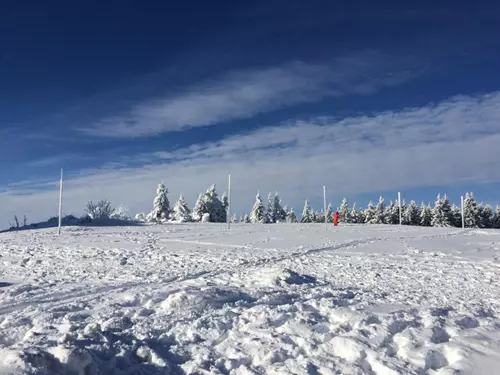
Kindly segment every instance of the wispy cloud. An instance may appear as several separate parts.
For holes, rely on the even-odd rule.
[[[233,176],[233,209],[239,213],[249,211],[255,194],[259,189],[263,192],[279,190],[287,203],[299,206],[305,198],[320,200],[322,184],[329,186],[329,198],[336,201],[343,197],[376,191],[395,191],[406,188],[499,182],[500,154],[500,92],[475,97],[463,96],[420,108],[348,118],[338,121],[327,118],[320,118],[314,121],[295,121],[283,126],[269,127],[243,135],[228,137],[217,142],[198,144],[172,152],[158,152],[136,157],[144,162],[142,167],[132,168],[120,167],[80,172],[67,181],[65,191],[65,212],[81,213],[86,200],[107,197],[117,204],[126,203],[135,212],[149,209],[157,183],[163,180],[171,190],[170,199],[174,200],[183,192],[192,205],[198,193],[205,190],[210,183],[217,183],[222,191],[229,172]],[[30,218],[43,218],[57,212],[57,186],[43,183],[45,187],[54,186],[51,191],[38,191],[26,182],[22,185],[9,188],[0,194],[0,222],[6,222],[14,214],[29,214]]]
[[[381,54],[376,52],[365,52],[354,55],[338,58],[325,64],[308,64],[301,62],[292,62],[282,66],[258,70],[236,71],[219,78],[199,83],[187,88],[181,92],[150,100],[138,104],[127,113],[101,119],[79,130],[86,134],[95,136],[119,138],[129,138],[140,137],[210,125],[229,120],[249,118],[257,114],[266,112],[300,103],[317,101],[327,96],[337,97],[350,94],[367,95],[384,87],[398,85],[411,79],[416,73],[410,60]]]

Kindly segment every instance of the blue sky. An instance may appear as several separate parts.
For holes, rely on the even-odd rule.
[[[455,202],[463,192],[473,190],[479,199],[493,204],[500,203],[500,142],[500,4],[496,2],[403,2],[267,1],[257,2],[148,2],[127,1],[87,2],[26,1],[3,4],[0,16],[0,216],[0,228],[16,213],[37,220],[56,214],[58,169],[64,168],[68,179],[65,194],[65,212],[81,214],[86,201],[106,197],[116,204],[127,204],[133,213],[149,210],[157,182],[165,181],[172,201],[182,192],[190,203],[213,182],[223,190],[229,173],[233,176],[233,208],[239,215],[250,210],[257,189],[263,193],[278,190],[286,203],[300,211],[306,197],[320,208],[322,185],[328,186],[328,198],[336,205],[345,196],[361,205],[383,193],[389,201],[401,189],[407,199],[433,201],[438,192],[448,193]]]

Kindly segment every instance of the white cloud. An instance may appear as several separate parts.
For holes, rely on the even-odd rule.
[[[397,85],[412,78],[413,74],[406,70],[412,65],[411,61],[374,52],[364,52],[356,55],[339,58],[326,64],[310,64],[295,62],[278,67],[259,70],[250,70],[234,72],[214,80],[199,83],[188,88],[182,92],[151,100],[138,104],[128,113],[101,119],[79,130],[89,135],[118,138],[130,138],[154,135],[166,132],[179,131],[195,127],[206,126],[229,120],[249,118],[257,114],[266,112],[300,103],[317,101],[326,96],[339,96],[351,94],[363,95],[372,93],[383,87]],[[394,72],[394,65],[399,67]]]
[[[234,211],[240,213],[250,210],[257,189],[264,193],[279,190],[285,202],[300,210],[304,198],[321,200],[322,185],[327,185],[330,199],[337,203],[343,196],[351,197],[358,194],[430,186],[500,182],[500,92],[474,97],[456,97],[438,104],[396,112],[389,112],[334,121],[325,117],[311,122],[298,121],[284,126],[264,128],[247,134],[229,137],[213,143],[199,144],[176,151],[136,156],[143,160],[150,160],[150,164],[140,168],[105,169],[82,172],[67,182],[65,190],[65,212],[81,213],[87,200],[107,197],[116,204],[125,203],[135,212],[150,209],[157,182],[165,181],[171,192],[170,199],[174,200],[183,192],[192,206],[198,193],[204,191],[211,183],[217,183],[221,192],[226,184],[228,172],[232,175]],[[32,219],[41,219],[57,213],[57,186],[55,181],[50,191],[37,191],[25,182],[0,194],[0,223],[6,223],[13,214],[26,214]]]

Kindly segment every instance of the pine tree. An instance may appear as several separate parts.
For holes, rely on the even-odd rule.
[[[392,203],[390,206],[390,212],[389,214],[390,216],[388,220],[390,224],[399,224],[400,219],[399,218],[399,203],[396,199],[396,202]]]
[[[226,192],[224,192],[222,196],[221,203],[222,201],[222,208],[224,212],[224,214],[223,215],[221,210],[221,215],[227,219],[229,204],[228,197]],[[226,221],[227,220],[223,221],[226,222]]]
[[[420,216],[420,225],[423,226],[431,226],[432,220],[432,209],[429,205],[425,205],[423,201],[421,205]]]
[[[364,214],[364,222],[368,224],[373,224],[374,221],[376,221],[376,211],[375,206],[374,206],[372,201],[370,201],[367,208],[365,209]]]
[[[235,214],[231,217],[230,222],[235,224],[239,222],[239,221],[236,215]]]
[[[169,201],[167,196],[168,190],[163,183],[158,185],[157,194],[153,202],[153,208],[152,212],[148,216],[148,221],[152,221],[161,222],[168,219],[170,214],[170,206]]]
[[[412,225],[416,226],[419,225],[420,219],[420,214],[419,209],[415,201],[413,200],[412,200],[407,208],[405,212],[405,223],[407,223],[407,225]]]
[[[187,222],[191,221],[191,213],[185,200],[182,194],[179,199],[176,203],[173,209],[172,215],[172,219],[177,222]]]
[[[349,223],[350,221],[350,215],[347,198],[343,198],[340,208],[339,212],[339,216],[340,222],[345,223]]]
[[[453,227],[461,227],[461,210],[456,204],[452,204],[450,210],[450,222]]]
[[[252,223],[251,222],[250,218],[248,214],[245,214],[243,218],[243,223],[250,224],[248,223]]]
[[[251,223],[266,223],[267,221],[265,209],[259,192],[258,192],[256,197],[256,201],[254,205],[250,214],[250,219]]]
[[[498,205],[496,206],[495,215],[493,221],[493,227],[499,229],[500,227],[500,206]]]
[[[274,216],[275,222],[285,222],[286,220],[286,212],[282,205],[282,202],[279,196],[278,192],[276,192],[274,198],[274,207],[273,205],[274,211]]]
[[[451,208],[447,197],[445,194],[444,196],[438,195],[437,199],[436,199],[434,208],[432,214],[432,218],[431,225],[435,227],[447,227],[451,226]]]
[[[375,224],[384,224],[385,222],[385,209],[384,198],[380,195],[379,200],[379,201],[375,210],[375,216],[373,220],[374,225]]]
[[[206,212],[204,213],[208,213],[210,218],[210,222],[218,223],[222,223],[227,222],[227,213],[224,208],[223,204],[219,198],[217,193],[215,184],[213,184],[207,191],[204,195],[203,198],[205,204]]]
[[[240,223],[244,223],[244,216],[240,216],[239,221]]]
[[[274,198],[271,192],[268,195],[267,215],[267,222],[270,223],[275,223],[276,221],[275,215],[276,213],[275,211]]]
[[[205,202],[203,198],[203,194],[200,193],[192,212],[192,217],[193,221],[197,222],[201,222],[204,213],[207,213],[207,208]]]
[[[312,211],[310,206],[308,200],[306,200],[302,214],[301,221],[301,223],[311,223],[313,222]]]
[[[353,223],[359,223],[360,221],[359,215],[356,203],[354,201],[350,215],[351,221]]]
[[[331,202],[329,205],[328,203],[326,214],[327,223],[333,223],[333,214],[334,216],[333,209]]]
[[[493,210],[492,206],[488,204],[484,205],[482,203],[479,205],[480,211],[479,209],[480,221],[480,227],[483,228],[493,228],[494,226],[494,217]]]
[[[464,201],[464,217],[465,227],[470,228],[476,228],[480,226],[480,215],[478,207],[472,193],[467,192]]]
[[[358,223],[362,223],[360,224],[366,223],[366,215],[365,210],[361,209],[359,210],[358,211]]]
[[[407,219],[408,217],[406,211],[407,213],[408,206],[404,198],[401,204],[401,224],[404,225],[410,225],[409,221]],[[398,221],[399,223],[399,219],[398,217]],[[397,211],[399,212],[399,210]],[[399,213],[397,214],[399,215]]]
[[[287,223],[298,223],[298,219],[292,207],[287,213]]]

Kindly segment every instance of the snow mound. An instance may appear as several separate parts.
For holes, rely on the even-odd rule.
[[[286,268],[274,267],[270,267],[266,268],[262,268],[257,272],[252,273],[248,278],[250,282],[264,286],[273,287],[279,286],[294,285],[313,284],[317,282],[317,279],[313,276],[300,274],[296,272]]]

